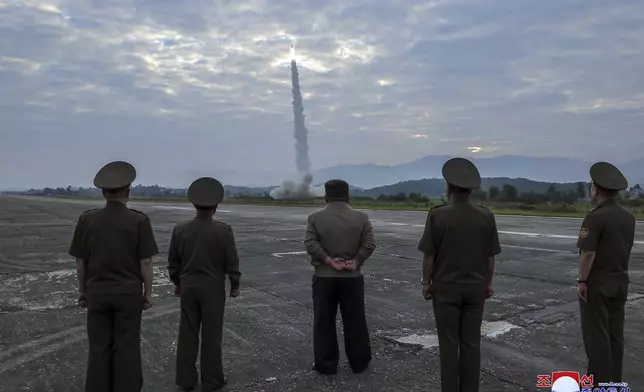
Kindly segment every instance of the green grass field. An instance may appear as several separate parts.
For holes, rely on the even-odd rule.
[[[559,217],[583,218],[590,208],[589,204],[567,205],[523,205],[516,203],[488,203],[479,203],[491,209],[495,214],[504,215]],[[427,211],[434,205],[441,204],[440,199],[429,203],[395,202],[385,202],[376,200],[354,199],[351,203],[354,207],[362,209],[381,210],[420,211]],[[312,201],[289,201],[260,198],[227,198],[222,205],[246,205],[269,206],[298,207],[320,207],[325,204],[322,199],[316,199]],[[154,198],[136,197],[131,200],[138,202],[165,203],[189,203],[185,198],[178,198],[162,197]],[[644,220],[644,208],[630,208],[638,220]],[[71,197],[57,196],[61,198],[69,198],[95,200],[102,200],[102,198]]]

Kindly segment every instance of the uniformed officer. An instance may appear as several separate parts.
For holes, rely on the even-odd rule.
[[[212,178],[203,177],[193,182],[187,191],[189,200],[196,208],[196,217],[189,221],[175,226],[172,235],[168,255],[168,267],[170,278],[176,286],[175,293],[180,293],[181,301],[181,315],[176,362],[176,385],[187,391],[195,390],[198,379],[198,373],[195,365],[199,348],[199,334],[201,326],[201,371],[202,391],[209,392],[218,390],[226,384],[222,360],[222,336],[226,294],[225,289],[225,277],[228,276],[230,281],[230,297],[238,297],[240,281],[239,261],[232,229],[228,224],[212,219],[218,205],[224,198],[224,188],[220,182]]]
[[[590,176],[592,181],[591,196],[596,205],[585,217],[580,230],[577,245],[580,250],[580,262],[578,278],[578,295],[580,299],[581,322],[584,342],[588,360],[587,375],[593,375],[595,383],[606,382],[621,382],[624,346],[623,339],[625,305],[629,284],[628,269],[629,259],[634,242],[635,220],[633,214],[618,204],[618,192],[628,187],[627,180],[619,170],[610,163],[598,162],[591,167]]]
[[[93,182],[96,187],[102,189],[107,204],[102,208],[86,211],[79,218],[69,251],[70,255],[76,258],[79,284],[79,305],[88,307],[87,320],[87,330],[89,341],[89,354],[86,385],[86,392],[132,392],[141,390],[143,382],[140,346],[140,334],[142,310],[152,306],[152,258],[158,251],[150,220],[146,214],[127,207],[131,183],[137,178],[135,168],[129,163],[118,161],[107,164],[97,174]]]
[[[327,375],[336,374],[339,357],[339,353],[336,332],[336,316],[339,304],[344,328],[346,354],[353,373],[360,373],[366,370],[372,358],[370,341],[365,313],[364,294],[364,279],[361,273],[361,269],[376,247],[373,229],[367,214],[352,208],[349,204],[349,185],[343,180],[330,180],[325,185],[325,193],[326,207],[308,216],[304,242],[307,253],[311,256],[311,262],[315,268],[312,287],[314,311],[314,370]]]
[[[495,256],[501,252],[494,215],[490,210],[470,203],[471,191],[481,186],[480,174],[473,163],[463,158],[454,158],[447,161],[442,168],[442,174],[447,183],[448,204],[436,206],[429,211],[423,235],[418,244],[418,250],[423,252],[423,295],[427,300],[432,299],[439,344],[442,392],[479,392],[480,374],[480,333],[485,300],[491,296]]]

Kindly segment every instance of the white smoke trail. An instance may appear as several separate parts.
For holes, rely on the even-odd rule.
[[[305,125],[305,120],[301,90],[299,82],[299,74],[295,58],[293,45],[291,47],[291,69],[294,119],[294,136],[296,140],[296,164],[298,172],[302,175],[302,180],[299,184],[292,181],[286,181],[279,187],[270,192],[270,196],[276,199],[308,199],[320,196],[320,189],[311,188],[313,178],[310,172],[311,164],[308,152],[308,131]],[[322,195],[324,194],[322,189]]]
[[[293,181],[285,181],[281,186],[274,189],[270,192],[270,196],[274,199],[288,199],[292,200],[294,199],[303,200],[324,196],[324,186],[314,187],[312,185],[313,178],[311,174],[306,174],[300,183],[297,183]]]

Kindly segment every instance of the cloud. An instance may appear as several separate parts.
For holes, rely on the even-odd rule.
[[[230,183],[279,181],[261,173],[273,172],[277,178],[295,170],[289,68],[289,45],[296,44],[313,165],[318,168],[344,163],[399,163],[430,154],[510,154],[640,158],[644,105],[642,64],[644,60],[644,4],[636,1],[606,2],[601,0],[542,2],[490,0],[409,0],[404,7],[385,0],[328,1],[324,2],[284,0],[191,1],[189,6],[178,0],[152,1],[0,0],[0,116],[3,120],[0,149],[0,186],[90,184],[94,171],[109,159],[127,159],[142,167],[140,181],[175,185],[188,184],[187,171],[212,172]],[[601,141],[610,130],[611,144]]]

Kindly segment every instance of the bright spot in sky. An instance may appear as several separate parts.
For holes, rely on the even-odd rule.
[[[377,83],[382,87],[395,85],[394,84],[396,83],[392,80],[381,79],[380,81],[379,79]]]

